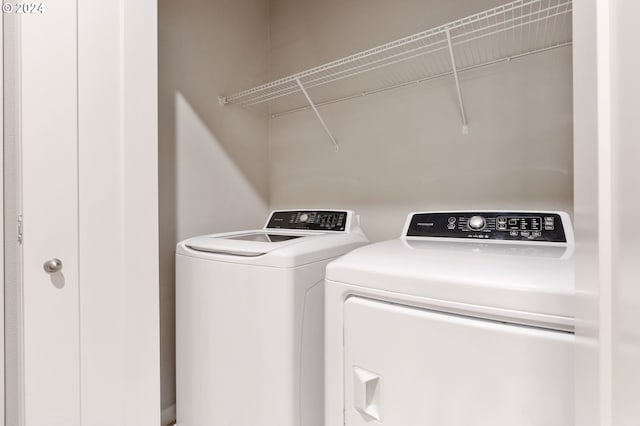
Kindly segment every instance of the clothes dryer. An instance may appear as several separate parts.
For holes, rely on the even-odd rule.
[[[574,241],[569,215],[561,212],[452,211],[409,214],[401,238],[359,248],[328,265],[326,287],[326,425],[453,426],[565,426],[574,424],[574,276],[572,256]]]
[[[292,211],[273,211],[263,229],[208,235],[189,239],[178,244],[176,258],[176,316],[177,426],[319,426],[323,424],[324,269],[328,262],[368,242],[353,211],[317,210],[297,210]]]

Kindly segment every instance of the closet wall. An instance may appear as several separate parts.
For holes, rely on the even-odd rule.
[[[269,182],[271,207],[278,208],[301,206],[332,206],[352,208],[361,214],[363,227],[372,240],[397,237],[401,231],[406,213],[415,210],[468,208],[559,209],[572,211],[572,84],[571,51],[568,47],[461,74],[461,83],[469,124],[469,134],[463,136],[453,77],[447,77],[387,92],[321,107],[320,111],[341,147],[337,154],[312,111],[303,111],[270,120]],[[325,0],[272,0],[271,5],[271,78],[277,78],[505,3],[494,0],[455,1],[439,0]]]
[[[572,121],[571,48],[564,48],[461,74],[462,89],[469,122],[469,135],[463,135],[453,77],[449,77],[319,108],[341,147],[337,154],[313,113],[307,110],[273,119],[232,105],[220,106],[216,96],[232,93],[505,3],[499,0],[196,0],[185,2],[159,0],[159,120],[161,325],[163,408],[169,413],[175,401],[174,250],[176,242],[193,235],[261,226],[270,208],[323,207],[352,208],[361,215],[363,226],[372,240],[398,237],[407,213],[413,210],[466,208],[560,209],[572,211]]]
[[[167,0],[159,0],[159,155],[161,350],[163,420],[171,420],[175,394],[175,314],[174,258],[176,242],[194,235],[262,226],[267,213],[268,199],[267,151],[268,118],[240,109],[232,109],[221,106],[216,98],[219,94],[265,82],[268,76],[269,36],[269,5],[267,0],[204,0],[183,2]]]

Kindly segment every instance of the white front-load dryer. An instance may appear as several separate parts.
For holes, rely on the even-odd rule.
[[[326,426],[359,426],[372,424],[394,426],[569,426],[574,424],[574,307],[573,234],[568,214],[556,212],[456,211],[417,213],[409,215],[401,238],[359,248],[328,265],[326,287]]]
[[[188,239],[178,244],[176,256],[176,326],[177,426],[319,426],[323,424],[324,269],[328,262],[368,242],[353,212],[328,210],[296,210],[292,211],[274,211],[263,229],[209,235]]]

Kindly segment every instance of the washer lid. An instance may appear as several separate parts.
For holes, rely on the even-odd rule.
[[[340,256],[369,242],[361,232],[344,233],[288,231],[268,230],[254,230],[197,237],[186,240],[178,244],[176,254],[212,261],[250,265],[284,268],[291,268]]]
[[[290,233],[274,232],[262,230],[246,231],[195,237],[184,242],[185,247],[192,250],[200,252],[213,253],[247,257],[254,257],[263,255],[277,249],[282,248],[292,243],[302,241],[298,239],[305,239],[322,235],[322,233]]]
[[[549,328],[569,330],[573,328],[574,308],[574,277],[573,262],[567,247],[555,246],[512,244],[492,244],[478,242],[454,242],[396,239],[359,248],[328,265],[327,280],[362,287],[365,295],[367,287],[397,294],[397,300],[404,300],[408,296],[425,300],[436,309],[452,311],[441,307],[454,305],[465,309],[454,311],[469,315],[482,316],[491,310],[503,312],[501,317],[510,322],[537,325],[547,322]]]
[[[272,212],[264,228],[260,229],[206,235],[188,239],[177,244],[176,254],[212,261],[281,268],[291,268],[337,257],[368,242],[360,227],[357,217],[353,211],[325,209],[301,209],[299,210],[276,210]]]

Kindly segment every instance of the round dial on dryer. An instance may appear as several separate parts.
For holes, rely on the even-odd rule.
[[[299,217],[299,221],[302,222],[307,222],[309,219],[309,214],[305,213],[301,213]]]
[[[486,224],[486,220],[484,217],[480,216],[472,216],[468,221],[468,227],[472,230],[481,230],[485,228]]]

